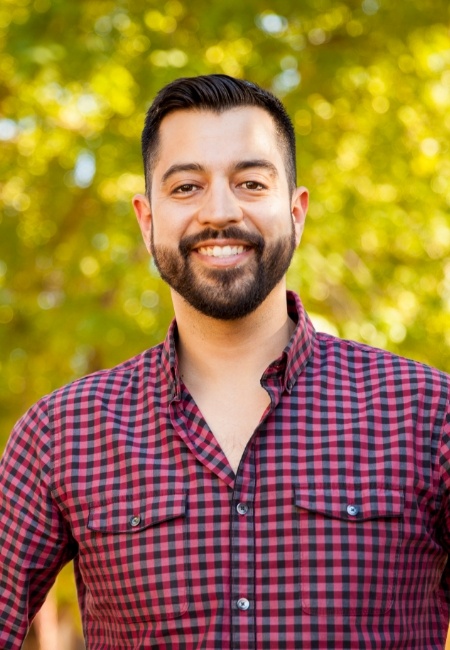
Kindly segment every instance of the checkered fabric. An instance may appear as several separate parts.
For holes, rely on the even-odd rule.
[[[176,328],[173,324],[164,343],[111,370],[95,373],[54,392],[32,407],[15,428],[0,466],[0,648],[19,650],[28,627],[61,567],[73,557],[87,649],[150,648],[178,650],[348,650],[387,649],[430,650],[444,647],[449,617],[449,571],[446,564],[450,541],[450,444],[449,377],[431,368],[366,346],[315,332],[297,297],[288,293],[289,314],[299,323],[284,353],[268,367],[261,380],[272,402],[247,446],[236,476],[179,377],[175,350]]]

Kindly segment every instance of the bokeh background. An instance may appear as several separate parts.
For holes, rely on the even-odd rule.
[[[318,329],[381,347],[450,371],[450,6],[448,0],[266,0],[132,0],[0,0],[0,364],[0,450],[13,423],[34,400],[62,384],[98,368],[112,366],[161,340],[172,317],[170,299],[142,245],[129,200],[144,187],[139,139],[145,112],[158,89],[176,77],[221,72],[254,80],[283,98],[297,132],[299,182],[311,190],[311,207],[303,241],[289,273],[289,286],[299,291]],[[70,567],[64,571],[27,643],[42,650],[82,648]]]

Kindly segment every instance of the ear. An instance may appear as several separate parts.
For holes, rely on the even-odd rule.
[[[305,187],[301,186],[295,189],[292,197],[291,206],[291,211],[296,237],[296,243],[297,247],[300,242],[302,235],[309,203],[309,192]]]
[[[132,198],[132,203],[143,238],[144,242],[149,253],[150,253],[151,232],[152,224],[151,210],[148,198],[142,194],[137,194]]]

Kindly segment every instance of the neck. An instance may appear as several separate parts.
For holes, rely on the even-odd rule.
[[[236,372],[260,376],[271,362],[280,355],[289,340],[295,325],[288,317],[286,301],[285,286],[281,284],[273,290],[261,306],[244,318],[232,321],[214,319],[201,314],[190,306],[178,295],[173,295],[173,299],[179,335],[178,352],[181,375],[191,380],[222,379],[227,376],[236,377]]]

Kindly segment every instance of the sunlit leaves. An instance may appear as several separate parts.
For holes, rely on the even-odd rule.
[[[58,0],[5,0],[0,7],[0,144],[0,196],[2,200],[0,258],[0,398],[6,431],[22,409],[39,395],[80,374],[118,361],[161,339],[171,316],[170,299],[142,245],[130,207],[130,196],[144,189],[138,140],[146,108],[159,88],[177,76],[221,72],[247,77],[277,92],[286,104],[296,126],[300,182],[311,189],[311,208],[303,243],[289,274],[289,284],[298,290],[321,327],[448,368],[450,363],[450,219],[450,165],[449,160],[450,104],[450,63],[449,6],[442,0],[390,3],[385,0],[307,0],[299,4],[276,0],[269,6],[261,1],[217,3],[172,1],[69,3]]]

